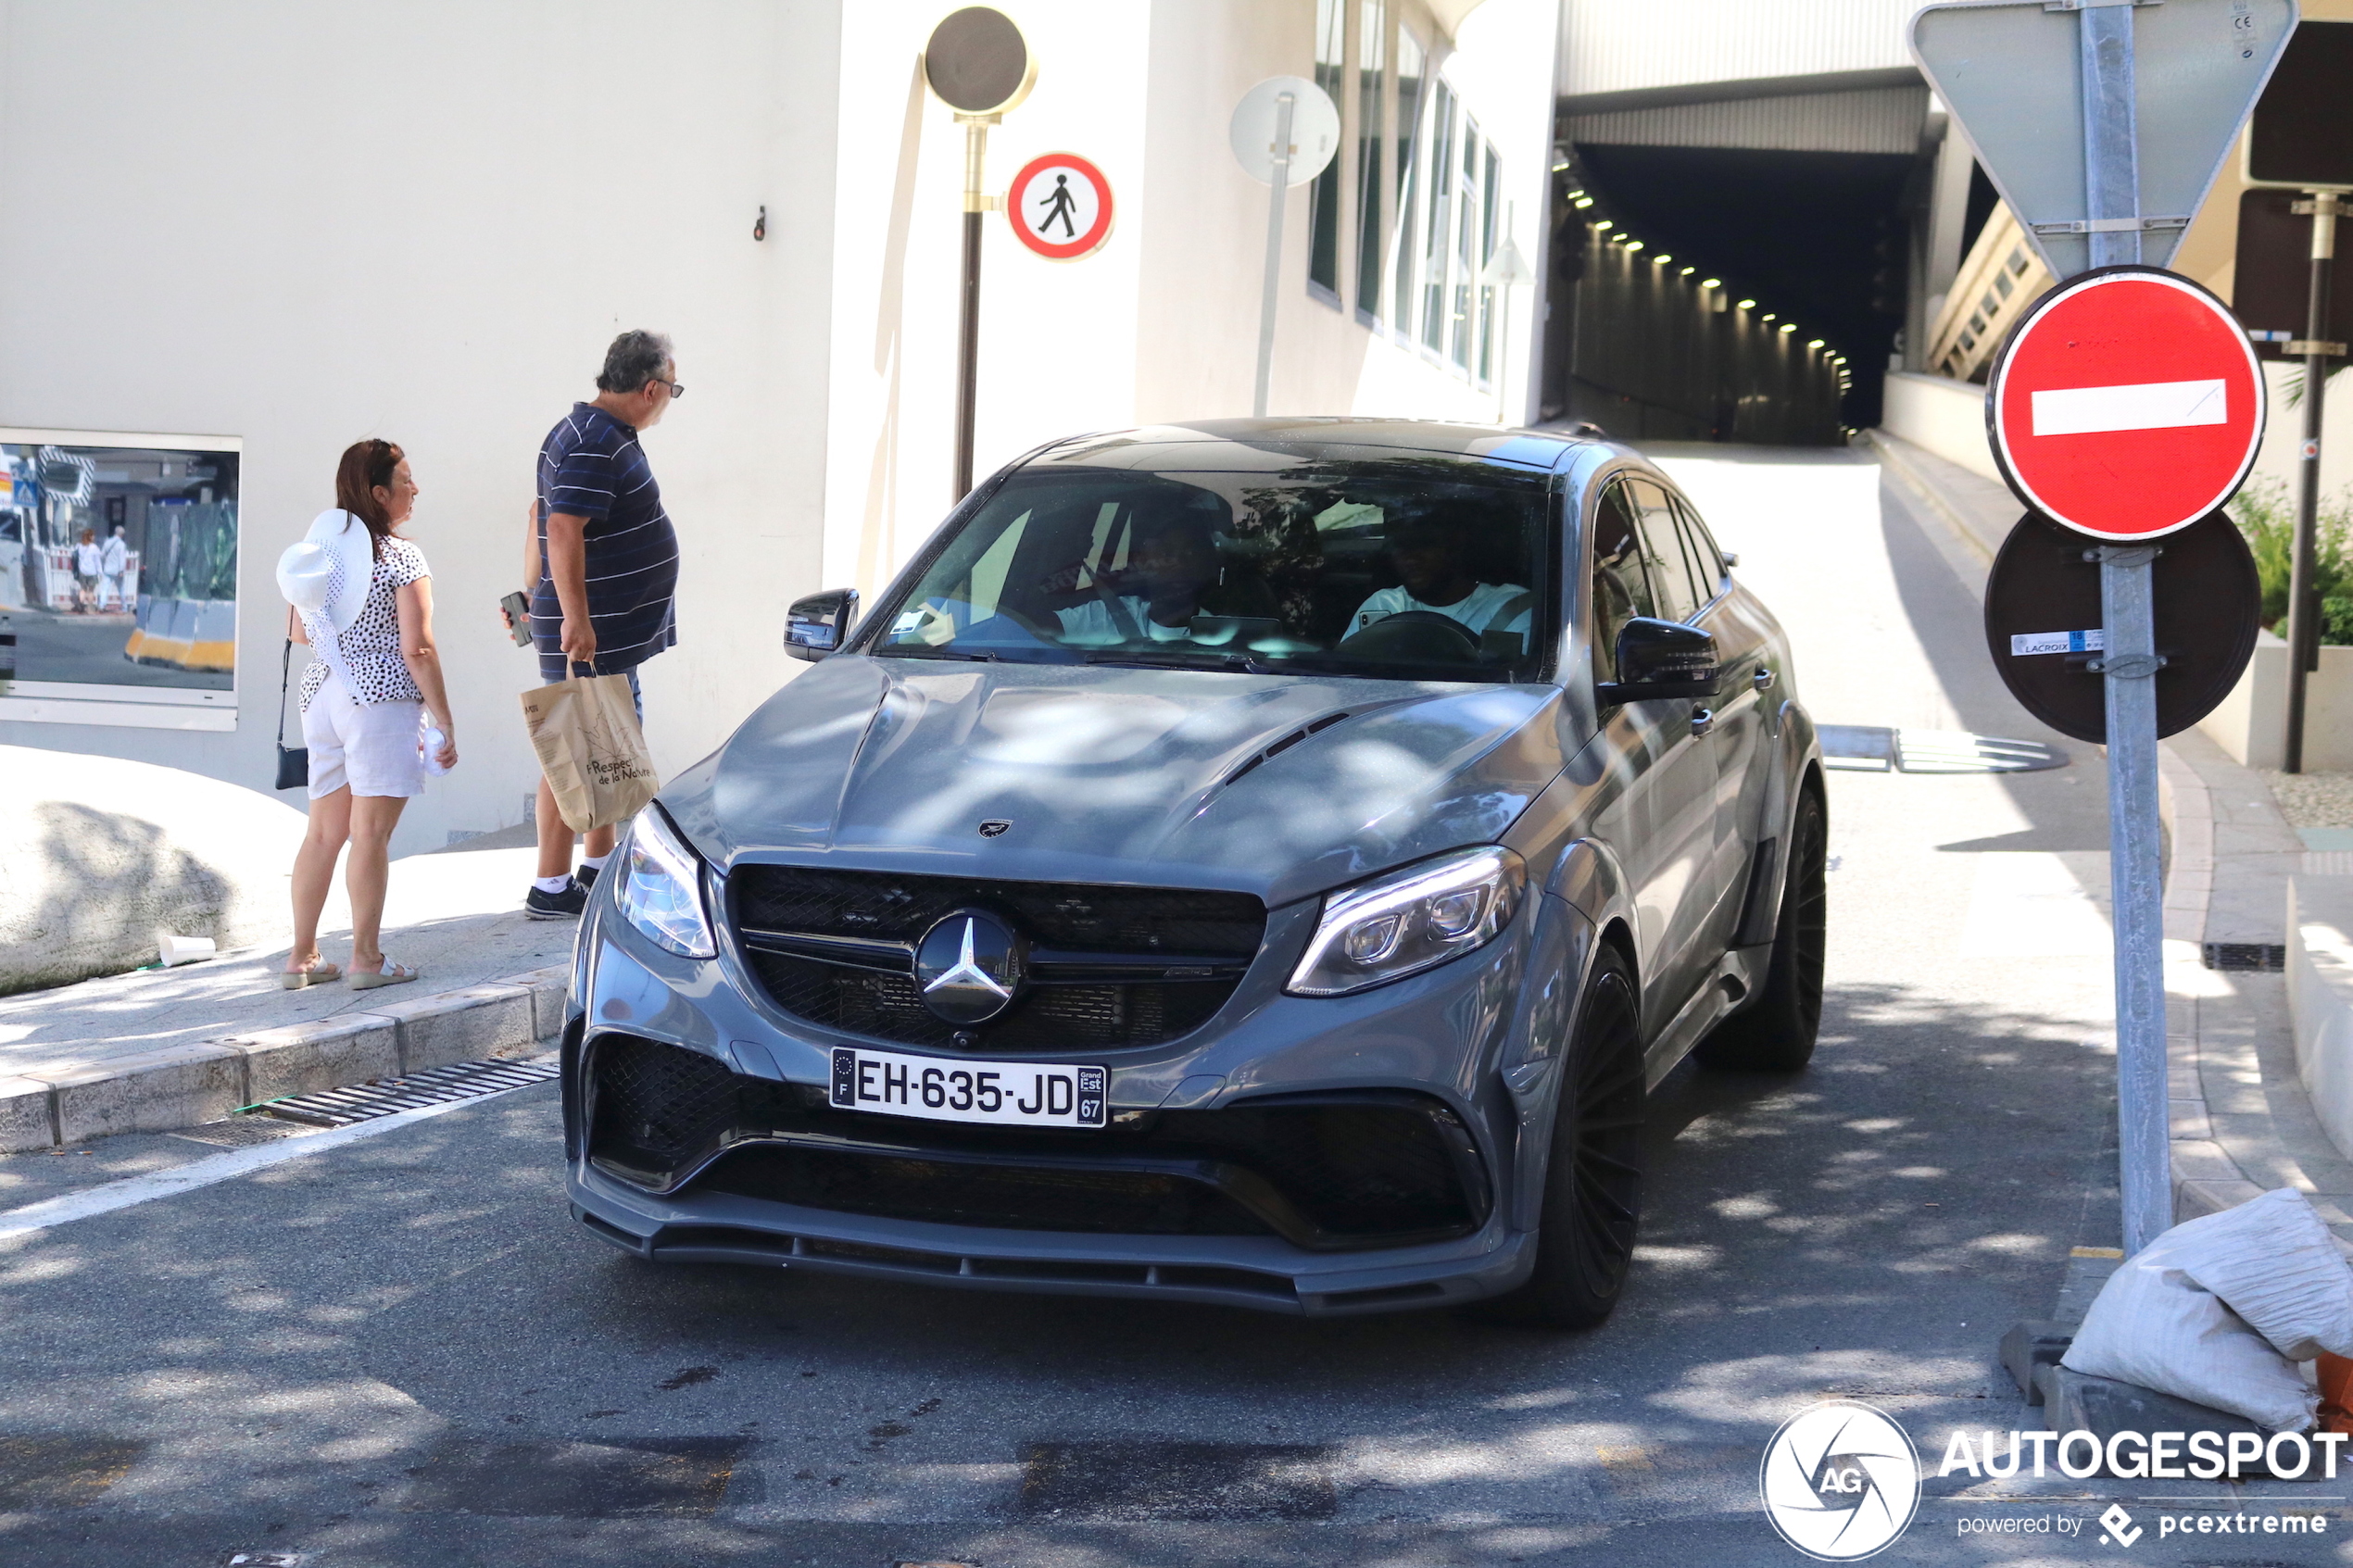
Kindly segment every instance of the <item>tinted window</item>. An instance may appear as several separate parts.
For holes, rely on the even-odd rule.
[[[1544,605],[1552,527],[1548,482],[1452,460],[1304,463],[1297,472],[1165,472],[1047,467],[1017,472],[955,531],[908,590],[882,609],[882,630],[865,650],[877,656],[1179,665],[1441,680],[1529,680],[1542,672],[1558,617]]]
[[[1623,482],[1638,510],[1644,560],[1648,567],[1661,618],[1686,622],[1695,614],[1702,598],[1696,593],[1668,496],[1663,489],[1643,480]]]
[[[1703,607],[1724,591],[1726,574],[1720,551],[1696,513],[1686,501],[1678,505],[1686,554],[1694,581],[1699,586],[1699,598]]]
[[[1592,654],[1596,680],[1616,681],[1616,638],[1629,618],[1656,614],[1641,548],[1637,510],[1623,484],[1613,484],[1603,494],[1596,511],[1593,545],[1593,571],[1590,593]]]

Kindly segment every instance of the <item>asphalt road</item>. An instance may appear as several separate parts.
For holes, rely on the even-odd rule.
[[[126,657],[123,650],[135,624],[132,617],[122,614],[80,616],[31,609],[8,610],[18,640],[18,681],[214,690],[233,689],[231,672],[189,671],[138,663]]]
[[[657,1269],[613,1252],[564,1217],[553,1088],[535,1088],[177,1196],[0,1242],[0,1562],[206,1565],[266,1552],[328,1568],[402,1564],[1122,1564],[1797,1563],[1756,1506],[1757,1461],[1778,1424],[1825,1396],[1856,1396],[1903,1421],[1933,1467],[1951,1428],[2034,1428],[1993,1358],[2006,1325],[2049,1311],[2071,1246],[2115,1241],[2101,776],[2095,753],[2068,742],[2069,768],[2016,777],[1833,774],[1830,1000],[1815,1066],[1786,1080],[1679,1070],[1654,1097],[1645,1237],[1622,1310],[1598,1332],[1554,1336],[1448,1312],[1322,1323],[1172,1306],[938,1292],[757,1269]],[[1877,469],[1839,453],[1724,459],[1678,469],[1797,637],[1802,690],[1819,718],[2049,738],[2012,706],[1985,666],[1971,602],[1919,523],[1881,494]],[[2093,1518],[2133,1483],[1981,1483],[1937,1480],[1890,1562],[2074,1562],[2108,1554]],[[218,1151],[155,1135],[0,1161],[0,1210]],[[2353,1526],[2338,1500],[2327,1537],[2140,1538],[2129,1555],[2158,1562],[2333,1562]],[[2248,1489],[2176,1487],[2233,1518],[2284,1507]],[[2006,1517],[2056,1525],[2049,1534],[1962,1534]]]

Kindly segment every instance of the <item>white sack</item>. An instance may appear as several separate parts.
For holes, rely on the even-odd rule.
[[[2072,1371],[2133,1384],[2245,1417],[2272,1431],[2307,1431],[2313,1425],[2319,1395],[2296,1368],[2210,1292],[2158,1256],[2162,1239],[2120,1267],[2096,1298],[2060,1363]]]
[[[2299,1191],[2282,1187],[2226,1210],[2184,1223],[2163,1234],[2149,1250],[2212,1293],[2292,1361],[2310,1361],[2322,1352],[2353,1357],[2353,1274],[2335,1248],[2331,1234]]]

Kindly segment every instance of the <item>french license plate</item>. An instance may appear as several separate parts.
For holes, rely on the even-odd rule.
[[[1107,1069],[1098,1066],[1006,1063],[989,1067],[900,1054],[837,1047],[832,1052],[831,1103],[833,1107],[946,1121],[1025,1125],[1101,1127],[1106,1124]]]

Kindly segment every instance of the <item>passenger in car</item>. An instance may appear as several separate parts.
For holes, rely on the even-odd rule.
[[[1479,582],[1465,565],[1466,547],[1473,533],[1490,522],[1474,502],[1441,502],[1416,513],[1388,517],[1383,531],[1388,558],[1401,580],[1401,585],[1378,591],[1366,598],[1349,621],[1348,634],[1358,633],[1388,616],[1416,611],[1440,614],[1458,621],[1477,636],[1492,631],[1528,634],[1533,595],[1522,585]]]

